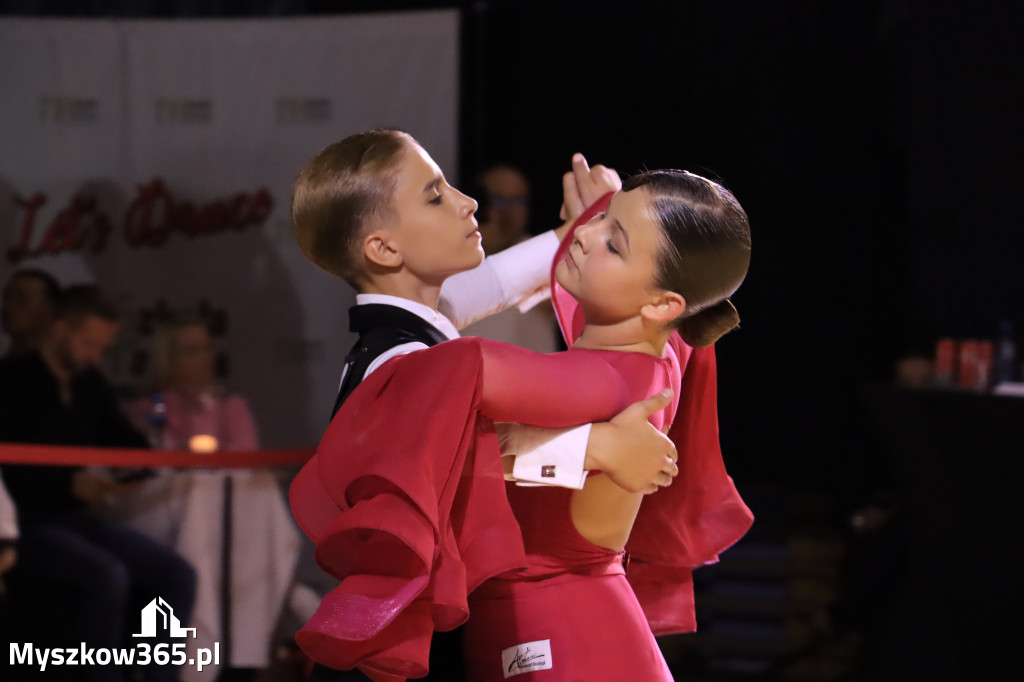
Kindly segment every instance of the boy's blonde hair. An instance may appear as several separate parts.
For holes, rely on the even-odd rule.
[[[292,203],[292,224],[299,246],[308,259],[329,273],[339,276],[358,290],[366,275],[361,254],[360,243],[367,230],[376,224],[392,210],[391,201],[396,188],[399,162],[404,151],[416,142],[410,135],[396,130],[376,129],[350,136],[323,149],[304,166],[294,184]]]

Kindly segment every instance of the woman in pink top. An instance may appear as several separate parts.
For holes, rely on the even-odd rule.
[[[162,472],[122,511],[136,528],[170,544],[195,566],[198,577],[197,604],[192,626],[197,628],[197,638],[188,644],[204,648],[225,640],[219,608],[225,586],[231,585],[230,651],[225,662],[233,671],[221,679],[244,680],[255,678],[256,669],[268,666],[272,632],[291,584],[299,539],[274,473],[266,469],[196,469]],[[239,395],[230,393],[216,381],[214,346],[209,332],[201,318],[185,315],[161,327],[155,337],[148,375],[148,395],[130,406],[129,415],[157,449],[193,450],[199,458],[212,451],[253,451],[259,447],[257,429],[247,402]],[[231,577],[227,583],[220,572],[227,534],[221,520],[229,500],[231,509]]]
[[[211,436],[216,442],[199,440],[195,444],[201,449],[241,451],[257,449],[258,445],[257,429],[247,403],[240,395],[227,393],[216,381],[212,338],[204,323],[198,317],[182,317],[159,330],[154,345],[147,384],[153,395],[133,403],[130,412],[133,420],[154,442],[154,446],[163,449],[193,449],[189,444],[195,436]]]

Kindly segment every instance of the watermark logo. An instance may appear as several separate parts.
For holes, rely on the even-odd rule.
[[[49,667],[62,666],[150,666],[194,666],[200,673],[206,666],[220,664],[219,642],[214,644],[213,649],[201,648],[194,650],[194,657],[190,657],[183,642],[151,644],[147,642],[140,642],[135,647],[117,648],[90,647],[84,641],[77,647],[37,647],[32,643],[11,642],[9,649],[9,666],[25,666],[36,667],[42,673]],[[132,638],[154,638],[165,632],[171,638],[187,638],[189,634],[196,639],[196,628],[183,627],[169,604],[158,596],[141,610],[141,633],[132,634]]]
[[[552,669],[552,661],[550,639],[529,642],[510,647],[501,652],[504,679],[533,671]]]
[[[191,637],[196,638],[196,628],[182,628],[178,618],[173,614],[173,608],[160,597],[156,597],[141,611],[141,626],[142,632],[131,636],[136,638],[145,637],[156,637],[158,628],[167,632],[172,637],[187,637],[189,632],[193,633]]]

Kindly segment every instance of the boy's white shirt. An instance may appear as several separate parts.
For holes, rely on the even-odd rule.
[[[449,277],[442,287],[439,312],[421,303],[394,296],[378,294],[357,294],[356,305],[384,304],[402,308],[424,319],[450,339],[459,338],[458,330],[481,318],[515,305],[524,312],[550,296],[549,272],[559,241],[553,232],[547,232],[488,257],[475,269]],[[559,430],[520,424],[495,423],[502,455],[515,457],[511,479],[521,485],[549,485],[578,489],[583,487],[587,475],[584,464],[591,424]],[[364,378],[394,357],[428,347],[423,343],[413,342],[393,347],[376,358],[367,369]]]

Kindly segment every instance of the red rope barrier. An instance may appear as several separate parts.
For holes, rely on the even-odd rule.
[[[162,451],[139,449],[102,448],[17,444],[0,444],[0,464],[13,464],[55,466],[98,466],[139,468],[144,467],[215,468],[252,468],[302,466],[314,453],[314,449],[269,450],[199,453],[188,451]]]

